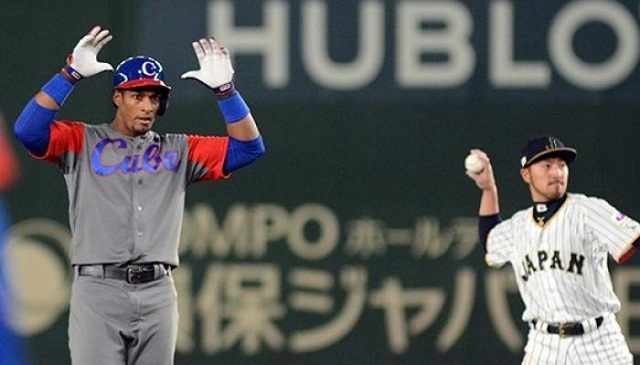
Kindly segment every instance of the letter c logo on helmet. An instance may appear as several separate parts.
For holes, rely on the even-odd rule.
[[[122,90],[144,87],[156,87],[160,89],[162,95],[158,115],[163,115],[168,105],[168,99],[171,88],[165,81],[165,76],[162,65],[153,58],[145,56],[136,56],[125,59],[118,65],[113,75],[113,89]]]

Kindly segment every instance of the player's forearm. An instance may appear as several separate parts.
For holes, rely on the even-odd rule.
[[[499,214],[500,211],[499,206],[497,187],[495,185],[489,188],[482,190],[479,208],[479,216],[485,216]]]
[[[218,102],[218,104],[223,114],[226,126],[226,130],[230,140],[223,168],[225,173],[229,173],[250,164],[264,154],[265,150],[264,144],[249,108],[238,92],[235,89],[233,83],[229,83],[225,92],[220,92],[220,88],[214,89]]]
[[[254,140],[260,136],[257,126],[248,106],[240,94],[235,89],[234,84],[229,82],[223,92],[218,88],[213,89],[216,96],[219,108],[223,115],[226,126],[227,135],[239,141],[250,141]]]
[[[246,116],[239,120],[232,123],[226,123],[226,129],[227,135],[237,140],[242,141],[248,141],[256,139],[260,134],[257,126],[251,114],[247,114]]]
[[[490,231],[501,221],[499,210],[497,187],[494,184],[489,187],[483,189],[480,201],[479,214],[478,228],[479,242],[486,252],[486,241]]]
[[[41,91],[36,94],[34,98],[37,104],[47,109],[57,111],[60,107],[60,105],[50,96],[46,93],[42,91]]]
[[[250,115],[250,110],[243,98],[235,89],[233,83],[231,83],[222,86],[228,86],[230,88],[220,92],[220,88],[215,88],[213,89],[217,99],[218,105],[223,115],[225,122],[229,124],[235,123],[244,119]]]
[[[14,131],[17,138],[31,153],[37,156],[41,156],[45,154],[48,147],[50,136],[49,127],[53,120],[59,108],[65,101],[72,91],[74,87],[74,83],[61,72],[52,77],[34,97],[27,104],[18,118],[14,126]]]

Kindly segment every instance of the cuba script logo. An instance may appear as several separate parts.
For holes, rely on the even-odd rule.
[[[109,147],[126,151],[126,142],[123,138],[112,139],[106,138],[97,143],[92,153],[91,164],[93,171],[100,176],[107,176],[117,172],[128,174],[134,174],[143,172],[148,173],[155,173],[159,171],[163,168],[170,171],[177,171],[179,167],[180,163],[179,155],[177,151],[166,151],[161,156],[160,145],[156,144],[151,144],[144,150],[138,153],[128,154],[112,154],[107,153]]]

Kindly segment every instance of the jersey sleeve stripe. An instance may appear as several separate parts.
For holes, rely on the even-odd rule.
[[[217,180],[226,178],[230,175],[223,172],[224,163],[229,143],[229,137],[205,136],[188,135],[188,145],[189,149],[188,156],[188,162],[199,165],[205,169],[205,173],[198,177],[197,181]]]
[[[59,157],[66,153],[71,152],[76,154],[80,154],[83,148],[84,134],[84,126],[81,122],[63,121],[54,121],[50,126],[50,138],[47,152],[42,156],[32,156],[36,158],[44,160],[54,163],[57,163]]]
[[[639,249],[633,244],[635,243],[639,241],[640,241],[640,234],[638,234],[638,236],[622,250],[619,255],[615,258],[617,263],[620,264],[624,263],[626,261],[634,255]]]

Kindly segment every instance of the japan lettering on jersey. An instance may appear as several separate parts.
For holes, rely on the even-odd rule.
[[[541,226],[534,221],[531,208],[518,212],[492,229],[487,240],[487,253],[485,259],[490,266],[501,266],[510,261],[516,276],[518,287],[526,307],[522,320],[529,321],[533,319],[550,322],[575,322],[605,313],[614,313],[620,309],[620,303],[613,290],[607,264],[607,253],[620,263],[636,252],[632,244],[640,235],[640,224],[618,211],[604,200],[577,194],[568,194],[567,200],[547,223]]]

